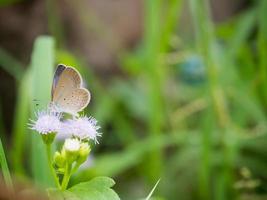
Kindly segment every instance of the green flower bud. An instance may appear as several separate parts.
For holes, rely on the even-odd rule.
[[[66,139],[63,147],[63,153],[62,151],[63,155],[65,151],[66,156],[66,160],[68,163],[72,163],[76,160],[79,155],[79,151],[80,147],[81,144],[79,140],[75,138],[69,138],[71,139]]]
[[[54,162],[57,167],[64,167],[66,160],[65,155],[57,151],[56,151],[54,155]]]
[[[79,156],[77,160],[77,163],[81,164],[86,161],[87,158],[91,150],[91,149],[88,143],[86,142],[82,142],[84,143],[81,143],[79,151]]]
[[[63,167],[61,167],[57,169],[57,173],[60,174],[64,174],[65,172],[65,168]]]

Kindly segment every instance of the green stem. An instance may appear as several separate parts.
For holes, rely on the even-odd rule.
[[[66,190],[70,179],[71,173],[71,166],[72,165],[68,164],[67,163],[65,173],[62,181],[61,188],[62,191]]]
[[[60,186],[58,178],[54,168],[53,167],[52,161],[51,148],[51,144],[46,144],[46,150],[48,161],[48,165],[49,163],[50,170],[53,176],[55,183],[58,188],[60,188]]]
[[[82,163],[77,163],[77,161],[75,165],[72,169],[70,175],[74,174],[79,168]]]
[[[72,169],[71,166],[72,165],[68,164],[66,166],[66,173],[64,175],[62,183],[61,188],[63,191],[67,189],[68,183],[71,176],[73,174],[76,172],[81,164],[82,163],[76,163],[74,167]]]

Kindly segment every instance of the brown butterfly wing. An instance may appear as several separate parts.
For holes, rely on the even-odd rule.
[[[53,99],[54,92],[56,87],[58,83],[59,78],[62,73],[67,67],[65,65],[61,64],[60,63],[57,67],[56,71],[55,71],[52,85],[51,94],[51,98]]]
[[[82,80],[80,75],[78,71],[73,68],[69,67],[66,67],[60,74],[58,77],[59,78],[54,77],[54,79],[57,79],[55,84],[52,89],[52,101],[55,102],[61,102],[69,92],[76,88],[80,88]],[[58,69],[56,72],[57,73]]]
[[[61,109],[65,112],[76,115],[75,114],[78,112],[83,110],[88,104],[90,100],[90,93],[87,89],[83,88],[79,88],[71,91],[64,97],[63,101],[60,102],[60,109]]]
[[[84,109],[88,104],[90,100],[90,94],[88,90],[84,88],[81,88],[82,83],[82,79],[81,76],[78,71],[71,67],[60,67],[61,69],[58,68],[55,73],[54,81],[52,89],[52,102],[58,107],[60,111],[65,112],[72,114],[75,114],[80,111]]]

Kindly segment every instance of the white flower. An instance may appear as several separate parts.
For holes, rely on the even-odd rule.
[[[88,117],[84,116],[82,117],[65,121],[63,125],[62,124],[61,134],[69,135],[74,136],[80,139],[90,139],[95,141],[95,143],[98,143],[97,138],[97,137],[102,135],[98,131],[99,128],[100,130],[100,126],[97,125],[97,121],[92,117]]]
[[[71,152],[75,152],[79,151],[81,144],[79,140],[75,138],[68,138],[70,139],[66,139],[64,145],[64,149],[67,151]]]
[[[61,121],[60,123],[61,114],[56,112],[52,112],[48,110],[44,110],[46,111],[41,111],[36,114],[37,118],[37,120],[31,120],[30,118],[29,128],[38,132],[41,134],[44,134],[55,133],[59,131],[61,127]]]

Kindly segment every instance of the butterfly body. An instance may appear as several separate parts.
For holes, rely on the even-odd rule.
[[[74,115],[81,111],[87,106],[90,101],[90,93],[86,88],[82,87],[82,78],[79,72],[75,69],[71,67],[60,64],[57,68],[54,77],[51,93],[52,99],[51,98],[51,103],[58,111],[68,113]]]

